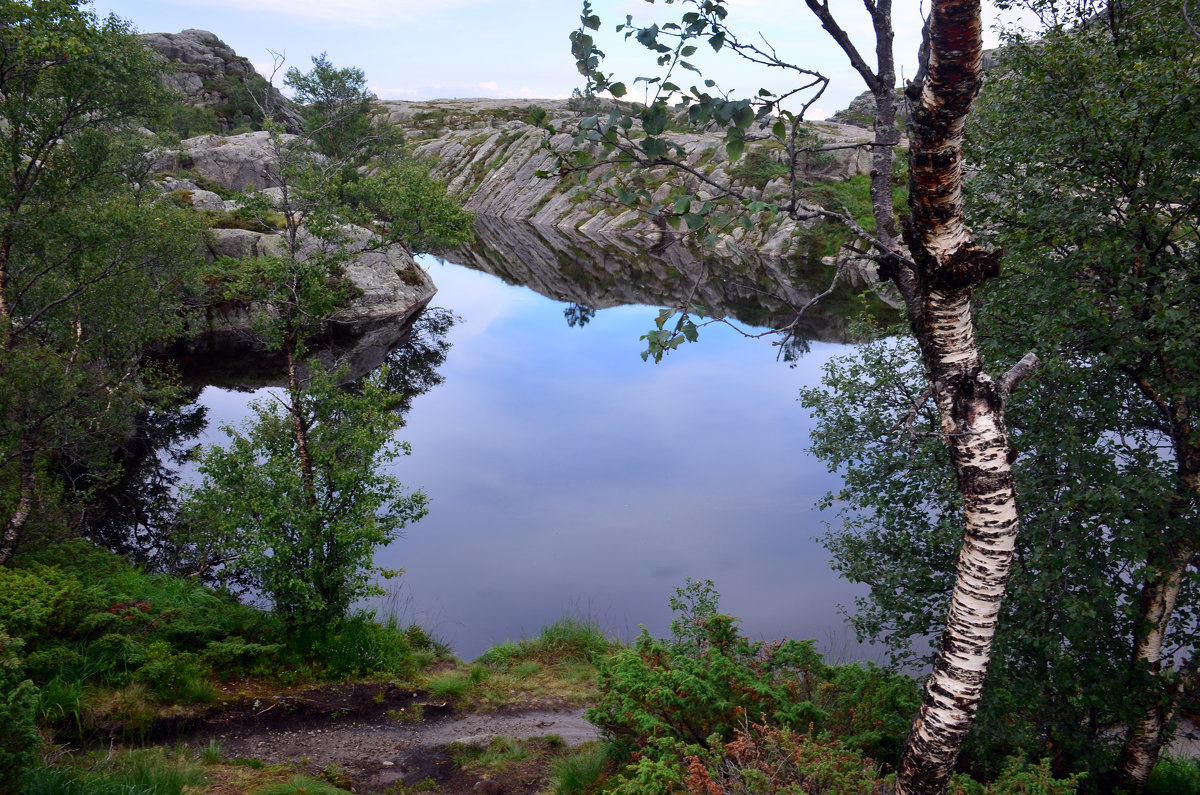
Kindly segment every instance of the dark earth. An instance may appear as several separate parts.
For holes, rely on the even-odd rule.
[[[451,744],[487,747],[496,736],[518,739],[546,738],[530,744],[552,754],[599,738],[595,727],[584,719],[582,709],[561,699],[535,699],[485,712],[463,712],[447,702],[430,700],[426,694],[387,683],[363,683],[328,686],[221,703],[207,715],[158,723],[153,741],[180,741],[200,750],[215,742],[224,758],[258,759],[265,763],[294,762],[316,777],[332,769],[356,793],[394,792],[429,780],[443,793],[537,793],[546,786],[545,755],[484,773],[462,769],[451,757]],[[219,785],[208,792],[225,792]]]

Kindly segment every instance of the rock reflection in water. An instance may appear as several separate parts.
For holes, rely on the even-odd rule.
[[[833,293],[797,317],[799,311],[830,286],[836,268],[820,261],[760,257],[752,253],[739,260],[702,251],[672,237],[669,229],[658,242],[634,236],[572,234],[560,229],[480,215],[476,221],[477,244],[440,253],[445,259],[501,278],[509,284],[525,286],[549,298],[570,304],[563,312],[571,326],[586,324],[595,310],[624,305],[678,306],[683,302],[704,306],[708,316],[730,319],[751,327],[780,328],[795,323],[795,336],[803,341],[850,343],[846,314],[863,308],[857,298],[871,278],[863,272],[847,271]],[[886,305],[877,301],[873,307],[886,312]]]

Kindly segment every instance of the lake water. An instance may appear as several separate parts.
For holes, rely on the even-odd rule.
[[[439,288],[432,304],[458,316],[444,338],[451,345],[437,371],[443,382],[414,398],[402,435],[414,452],[394,465],[394,472],[406,485],[430,496],[430,514],[376,556],[377,565],[407,570],[393,596],[378,606],[426,626],[468,660],[496,642],[532,635],[564,614],[589,615],[614,634],[628,639],[642,626],[665,635],[671,616],[666,601],[686,577],[712,579],[721,593],[723,610],[741,618],[745,631],[753,638],[816,638],[837,657],[865,656],[849,638],[838,606],[851,605],[859,590],[838,578],[816,538],[833,517],[819,515],[813,504],[840,482],[807,453],[810,417],[797,401],[799,387],[817,382],[822,365],[844,346],[818,342],[792,368],[780,362],[769,340],[747,339],[722,324],[703,328],[700,343],[686,346],[657,364],[642,362],[640,335],[650,328],[657,309],[642,304],[599,309],[585,325],[569,326],[563,312],[569,305],[489,274],[426,256],[422,261]],[[201,396],[210,420],[207,440],[218,440],[217,424],[241,420],[249,394],[208,387]]]

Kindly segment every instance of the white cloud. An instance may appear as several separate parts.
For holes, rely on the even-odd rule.
[[[413,98],[420,98],[421,92],[415,89],[409,88],[377,88],[372,85],[371,89],[379,99],[386,100],[390,99]]]
[[[478,87],[486,90],[495,91],[499,91],[499,85],[494,81],[485,81],[479,83]]]
[[[255,4],[255,11],[275,13],[294,18],[301,18],[327,22],[346,22],[361,26],[386,28],[409,24],[459,11],[468,7],[487,4],[490,0],[440,0],[436,3],[430,3],[425,0],[341,0],[337,3],[331,3],[326,0],[259,0]],[[207,0],[208,5],[245,8],[244,0]]]

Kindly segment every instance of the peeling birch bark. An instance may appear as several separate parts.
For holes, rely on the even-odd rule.
[[[981,82],[981,25],[979,0],[934,0],[928,25],[929,62],[921,84],[910,87],[910,98],[920,98],[910,117],[910,215],[904,232],[916,269],[890,274],[904,293],[942,420],[942,427],[964,503],[964,539],[956,561],[956,577],[940,648],[902,757],[895,790],[900,795],[945,793],[959,753],[979,705],[1016,544],[1018,518],[1009,435],[1004,415],[1005,397],[1019,377],[1006,377],[998,384],[984,369],[976,340],[971,298],[974,287],[998,273],[998,257],[975,246],[963,215],[963,140],[967,116]],[[1037,364],[1034,356],[1020,374]]]
[[[1163,667],[1162,648],[1186,569],[1195,555],[1195,544],[1182,544],[1172,558],[1169,572],[1144,584],[1141,597],[1142,619],[1150,623],[1149,631],[1136,639],[1132,662],[1134,666],[1146,666],[1156,677],[1161,675]],[[1158,760],[1167,728],[1173,718],[1182,688],[1181,681],[1156,704],[1150,706],[1141,719],[1131,726],[1118,761],[1118,776],[1122,784],[1136,792],[1141,792],[1145,787],[1151,771]]]

